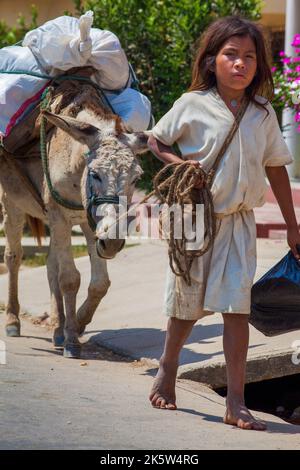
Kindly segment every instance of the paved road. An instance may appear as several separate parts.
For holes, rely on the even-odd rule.
[[[146,399],[152,382],[153,366],[149,361],[134,361],[118,356],[92,344],[86,343],[82,360],[67,360],[51,348],[50,332],[44,327],[34,325],[27,320],[23,320],[23,337],[5,339],[7,350],[7,365],[0,365],[1,400],[0,409],[0,449],[198,449],[300,449],[300,426],[294,426],[284,422],[274,416],[256,413],[269,423],[269,432],[243,431],[223,424],[224,400],[204,386],[185,380],[180,380],[178,386],[178,411],[153,410]],[[4,317],[3,312],[0,316],[0,327],[3,332]]]

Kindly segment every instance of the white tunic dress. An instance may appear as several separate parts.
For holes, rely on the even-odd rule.
[[[194,260],[191,271],[192,285],[188,286],[181,278],[175,276],[168,267],[164,312],[169,316],[190,320],[197,319],[214,312],[250,314],[251,290],[256,268],[256,227],[253,208],[264,205],[267,186],[265,179],[264,167],[289,165],[293,160],[282,135],[274,109],[269,102],[265,105],[269,112],[268,117],[265,110],[252,103],[249,104],[238,129],[229,147],[223,156],[216,173],[212,187],[213,201],[219,229],[213,247],[201,257]],[[156,125],[152,130],[154,137],[167,145],[177,143],[183,158],[199,160],[205,171],[210,169],[234,121],[234,116],[221,97],[215,86],[209,90],[185,93],[176,101],[171,109]],[[255,96],[262,104],[266,101],[263,97]]]

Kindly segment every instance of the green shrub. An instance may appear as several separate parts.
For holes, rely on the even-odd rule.
[[[17,20],[17,27],[9,27],[4,20],[0,20],[0,48],[7,46],[13,45],[22,40],[24,36],[28,31],[37,27],[37,19],[38,15],[37,8],[33,5],[31,8],[31,19],[30,24],[26,24],[24,16],[21,14]]]

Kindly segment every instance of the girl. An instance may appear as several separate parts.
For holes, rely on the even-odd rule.
[[[222,313],[224,322],[223,344],[227,371],[227,395],[224,422],[244,429],[265,430],[267,425],[252,416],[244,402],[245,369],[249,335],[248,320],[250,309],[251,289],[256,268],[256,229],[253,208],[264,204],[266,186],[265,172],[276,197],[287,226],[287,241],[295,257],[300,260],[295,246],[300,242],[300,236],[293,206],[289,179],[285,166],[293,161],[281,133],[275,112],[270,103],[274,90],[263,34],[259,26],[253,22],[237,16],[231,16],[216,21],[209,26],[203,36],[193,69],[191,87],[174,104],[172,108],[154,127],[148,144],[152,152],[165,163],[183,162],[170,148],[176,141],[184,160],[188,160],[192,165],[201,165],[207,172],[211,166],[232,125],[243,99],[247,98],[249,102],[237,132],[222,158],[217,170],[212,188],[214,206],[219,228],[213,247],[202,257],[194,259],[191,272],[192,286],[188,285],[169,270],[166,289],[165,310],[169,317],[164,351],[160,360],[160,366],[150,396],[152,405],[159,408],[176,409],[175,398],[175,386],[179,353],[195,322],[204,316],[216,312]]]

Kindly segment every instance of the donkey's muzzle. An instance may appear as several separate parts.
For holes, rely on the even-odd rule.
[[[113,259],[116,255],[116,254],[122,250],[125,244],[125,239],[110,240],[110,239],[103,240],[101,239],[97,239],[96,242],[96,247],[97,253],[100,258],[107,259]]]

